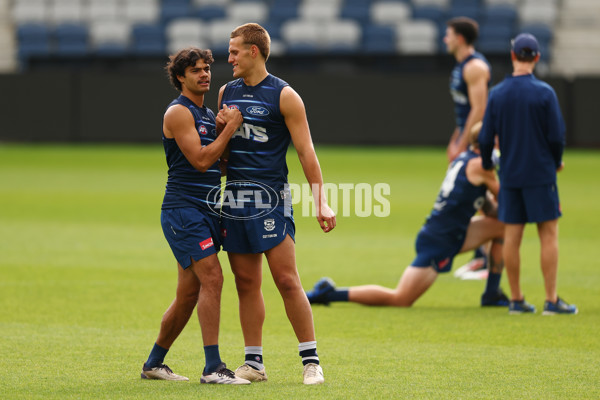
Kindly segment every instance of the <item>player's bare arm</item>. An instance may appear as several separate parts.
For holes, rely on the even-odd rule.
[[[463,129],[463,133],[469,132],[474,124],[483,119],[487,101],[488,92],[487,83],[490,77],[489,67],[484,61],[477,59],[473,59],[465,65],[463,74],[467,87],[471,110],[468,115]],[[454,159],[463,151],[467,149],[469,142],[468,135],[463,134],[458,143],[452,142],[455,146],[450,149],[449,158]]]
[[[491,193],[495,196],[497,196],[499,191],[499,183],[496,177],[494,170],[487,170],[483,169],[481,157],[477,157],[470,160],[469,161],[466,168],[466,175],[469,182],[475,186],[485,185]]]
[[[487,191],[486,194],[485,200],[481,208],[482,213],[486,216],[497,219],[498,215],[497,210],[498,212],[498,207],[497,202],[493,194],[489,191]]]
[[[214,142],[207,146],[202,146],[201,141],[195,126],[195,122],[192,113],[185,107],[180,105],[176,105],[171,107],[166,111],[164,119],[163,130],[165,137],[175,139],[179,147],[191,165],[199,171],[204,172],[217,161],[225,149],[231,137],[243,121],[241,114],[238,110],[231,110],[238,113],[227,114],[229,119],[226,124],[221,133]]]
[[[460,130],[458,126],[456,126],[450,138],[447,148],[447,156],[449,161],[451,161],[455,158],[454,153],[455,153],[456,143],[460,133]]]
[[[334,213],[328,205],[327,201],[323,188],[323,182],[322,175],[318,159],[315,152],[310,132],[303,101],[297,93],[291,87],[287,87],[282,90],[280,101],[280,110],[285,119],[286,126],[290,132],[293,143],[296,150],[306,178],[312,189],[317,211],[317,219],[323,231],[328,232],[335,228],[336,224],[336,218]]]

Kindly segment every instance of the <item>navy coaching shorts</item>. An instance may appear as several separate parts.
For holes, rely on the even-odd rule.
[[[558,192],[556,184],[519,188],[504,188],[501,184],[498,200],[498,219],[504,223],[515,224],[534,223],[548,221],[556,219],[562,215],[560,208]]]
[[[422,228],[418,233],[415,245],[417,255],[410,265],[414,267],[433,267],[439,273],[445,273],[450,271],[452,267],[454,257],[459,253],[464,241],[466,234],[461,237],[452,237],[435,235]]]
[[[290,211],[284,212],[285,206],[277,206],[268,214],[257,217],[251,217],[253,213],[252,209],[241,210],[242,213],[248,213],[249,218],[243,218],[239,211],[235,214],[240,218],[223,217],[221,223],[222,227],[223,245],[223,249],[228,252],[239,253],[262,253],[276,246],[282,242],[289,233],[293,241],[295,238],[295,225],[292,213]]]
[[[218,218],[210,214],[210,212],[195,208],[174,208],[161,210],[161,223],[164,234],[175,257],[180,265],[185,269],[191,265],[192,258],[196,261],[217,253],[220,249],[221,244],[220,235],[220,228]]]

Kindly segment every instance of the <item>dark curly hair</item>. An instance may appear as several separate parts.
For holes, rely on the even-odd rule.
[[[463,36],[467,44],[471,45],[477,40],[479,32],[479,27],[478,23],[474,20],[470,18],[466,17],[457,17],[451,19],[447,22],[447,26],[452,28],[456,34]]]
[[[194,47],[190,47],[181,50],[173,55],[169,56],[169,60],[165,68],[166,71],[171,83],[178,91],[182,91],[182,83],[176,78],[179,76],[185,76],[185,69],[190,66],[195,66],[198,60],[203,60],[206,64],[211,65],[214,61],[214,60],[211,50],[207,49],[205,50]]]

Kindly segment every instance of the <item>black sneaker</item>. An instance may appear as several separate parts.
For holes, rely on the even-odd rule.
[[[325,277],[320,279],[314,286],[312,290],[306,293],[309,300],[310,304],[318,304],[329,305],[329,301],[327,301],[327,294],[330,292],[335,290],[335,283],[329,278]]]
[[[576,306],[567,303],[558,297],[557,296],[557,301],[554,303],[545,300],[544,309],[542,315],[569,314],[577,314],[578,310]]]
[[[481,306],[483,307],[490,306],[505,307],[509,306],[510,301],[508,297],[505,295],[501,289],[498,289],[497,292],[490,294],[485,292],[481,297]]]
[[[518,301],[511,300],[509,306],[509,314],[535,313],[536,311],[536,307],[528,303],[523,299]]]

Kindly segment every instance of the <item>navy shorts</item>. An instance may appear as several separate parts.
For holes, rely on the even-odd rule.
[[[459,237],[451,237],[445,236],[443,237],[431,234],[426,229],[422,228],[418,233],[415,245],[417,255],[410,265],[414,267],[433,267],[439,273],[445,273],[451,270],[454,257],[459,253],[464,242],[465,236]]]
[[[501,186],[498,201],[498,219],[504,223],[515,224],[534,223],[548,221],[556,219],[562,215],[560,208],[558,192],[556,184],[519,188],[505,188]]]
[[[237,253],[261,253],[273,248],[282,242],[289,233],[293,241],[295,237],[295,225],[292,213],[283,206],[277,206],[268,214],[250,218],[246,218],[238,212],[250,215],[255,215],[253,210],[248,208],[235,212],[238,218],[232,217],[223,217],[221,223],[222,227],[223,249],[228,252]]]
[[[217,253],[220,249],[221,244],[219,220],[216,216],[211,215],[210,211],[206,211],[195,208],[174,208],[161,210],[161,223],[165,237],[175,257],[180,265],[185,269],[191,265],[192,258],[196,261]]]

